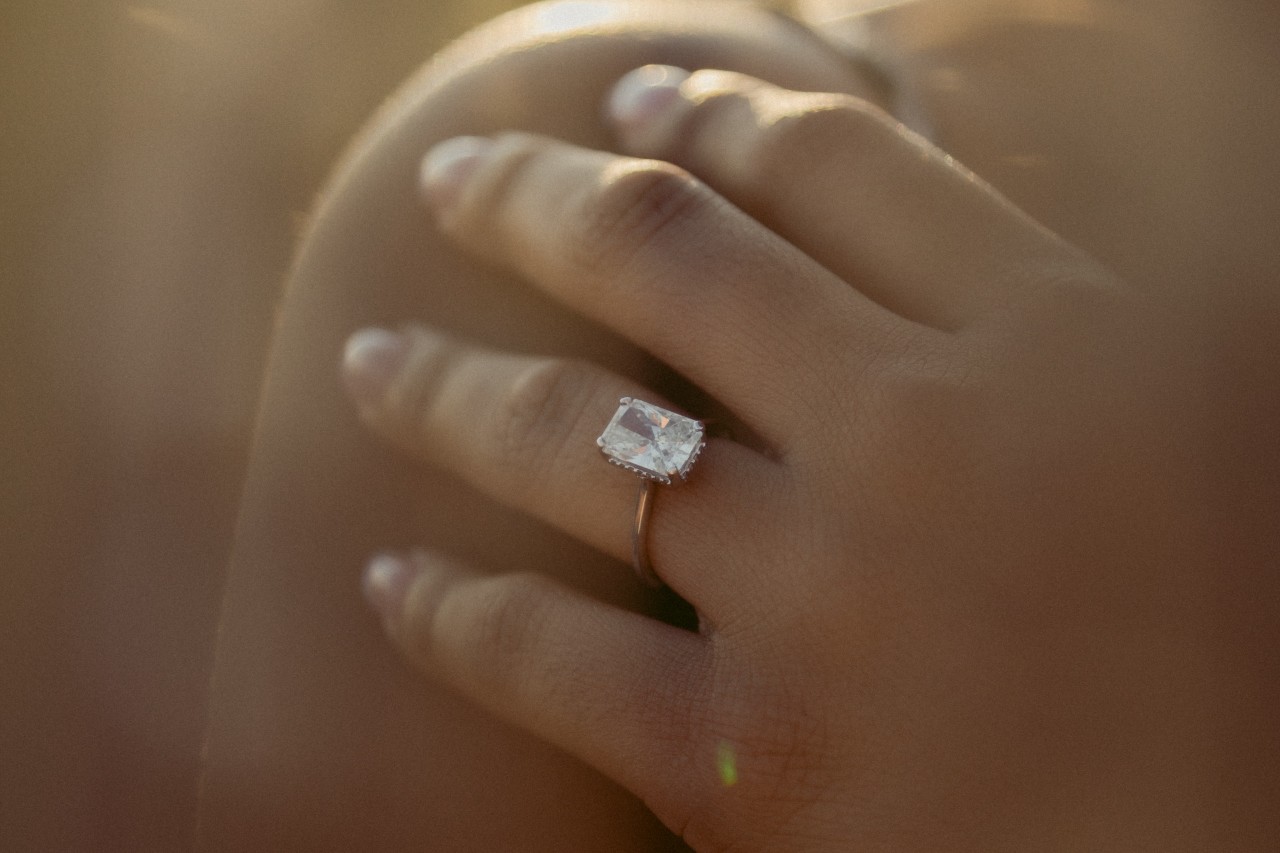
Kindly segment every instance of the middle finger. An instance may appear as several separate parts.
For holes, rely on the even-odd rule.
[[[665,163],[619,157],[524,134],[509,134],[496,139],[462,138],[439,145],[424,162],[424,185],[444,230],[481,257],[514,270],[571,307],[625,335],[705,388],[780,450],[795,438],[795,403],[816,404],[837,374],[845,384],[851,362],[856,366],[903,346],[908,337],[898,328],[907,322],[851,289],[816,262],[677,167]],[[810,381],[797,383],[797,368]]]

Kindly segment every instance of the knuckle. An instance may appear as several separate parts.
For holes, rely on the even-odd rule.
[[[821,402],[835,416],[827,419],[838,421],[857,434],[883,422],[902,406],[899,391],[925,382],[925,376],[945,373],[951,363],[949,359],[959,360],[962,354],[933,330],[920,327],[902,326],[882,336],[843,340],[840,347],[830,347],[828,375],[839,379],[825,387]]]
[[[906,451],[915,452],[945,444],[941,439],[943,434],[959,429],[975,414],[969,410],[979,408],[987,383],[983,369],[974,361],[960,357],[949,357],[926,359],[903,370],[882,386],[885,404],[894,414],[888,419],[895,422],[894,435]]]
[[[859,438],[868,470],[887,491],[908,492],[917,499],[954,474],[956,466],[962,466],[970,454],[963,448],[975,434],[981,434],[981,422],[991,406],[989,369],[973,354],[949,350],[902,361],[882,371],[866,399],[873,410],[863,419],[867,427]]]
[[[459,353],[457,345],[448,339],[411,332],[412,343],[408,360],[389,392],[385,411],[387,420],[386,426],[398,440],[425,451],[432,445],[429,439],[432,431],[433,413],[445,387],[454,373]]]
[[[471,189],[464,192],[456,210],[450,214],[440,218],[441,225],[457,237],[476,238],[484,235],[487,240],[494,235],[493,223],[501,220],[501,212],[513,205],[517,189],[534,164],[545,151],[548,143],[545,139],[524,132],[510,131],[495,135],[492,152],[478,179],[470,182]]]
[[[766,111],[765,120],[748,151],[743,171],[760,191],[776,192],[791,185],[797,169],[812,169],[817,164],[866,162],[877,147],[883,144],[886,132],[891,130],[880,111],[869,103],[849,96],[807,95],[781,109]]]
[[[649,248],[660,250],[664,240],[680,238],[685,225],[710,198],[697,181],[678,167],[661,161],[621,161],[604,172],[570,209],[571,254],[579,267],[595,277],[608,281],[617,272],[631,265],[635,257]]]
[[[676,149],[699,150],[708,142],[717,142],[724,139],[735,128],[754,124],[756,108],[752,95],[759,84],[737,73],[711,69],[702,69],[694,72],[682,89],[687,89],[692,106],[681,122],[677,133],[671,143]],[[715,145],[724,154],[728,149],[723,145]]]
[[[548,613],[546,606],[546,581],[532,573],[500,577],[492,581],[471,623],[471,641],[478,669],[499,685],[503,685],[514,694],[530,675],[530,667],[538,661],[537,648],[545,635]]]
[[[498,431],[495,442],[499,463],[510,472],[518,472],[511,485],[517,488],[527,488],[553,474],[569,448],[572,433],[589,398],[586,389],[590,387],[589,370],[584,364],[570,359],[548,358],[533,362],[517,376],[510,387],[495,425]]]

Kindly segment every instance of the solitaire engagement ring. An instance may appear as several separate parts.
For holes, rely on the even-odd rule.
[[[653,587],[662,585],[649,560],[647,544],[648,529],[656,484],[673,485],[684,481],[705,444],[705,425],[701,422],[630,397],[622,397],[614,415],[596,442],[609,462],[627,470],[641,478],[632,533],[632,549],[633,565],[638,576]]]

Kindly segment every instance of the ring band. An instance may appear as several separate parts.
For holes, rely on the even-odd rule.
[[[649,521],[657,484],[651,480],[642,480],[639,485],[632,536],[632,553],[633,567],[641,581],[652,587],[662,587],[662,582],[655,572],[649,559],[647,543]]]
[[[648,554],[648,530],[657,484],[672,485],[685,480],[705,445],[705,427],[703,423],[652,404],[629,397],[622,397],[611,420],[597,440],[597,444],[609,462],[631,472],[642,479],[638,493],[632,535],[633,566],[640,580],[659,587],[661,582],[651,565]]]

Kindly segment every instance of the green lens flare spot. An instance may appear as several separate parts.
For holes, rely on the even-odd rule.
[[[716,760],[718,773],[721,783],[726,787],[733,787],[738,781],[738,775],[736,751],[732,745],[722,740],[718,745]]]

